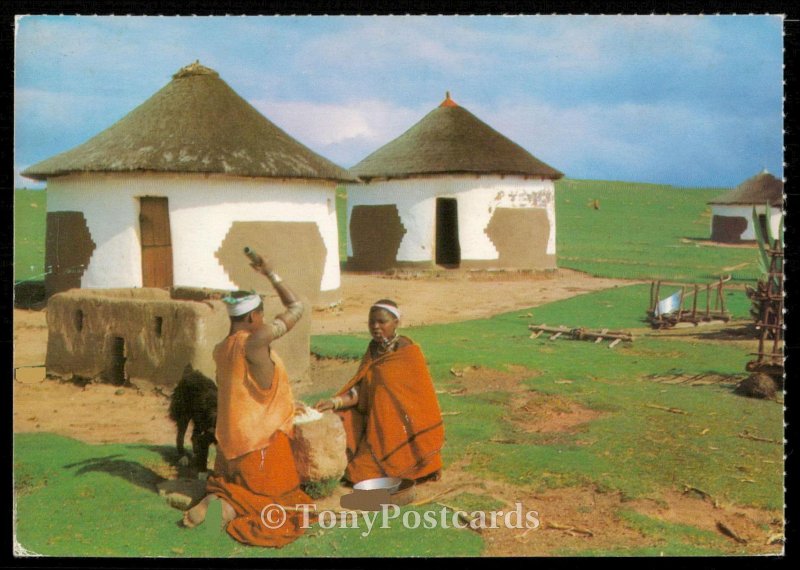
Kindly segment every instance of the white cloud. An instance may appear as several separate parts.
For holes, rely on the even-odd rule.
[[[476,108],[472,111],[483,120],[540,159],[561,170],[569,177],[634,180],[656,182],[683,180],[686,185],[707,184],[710,176],[719,181],[719,186],[739,183],[753,167],[751,161],[774,154],[765,146],[771,143],[768,135],[760,148],[755,148],[753,134],[744,137],[742,133],[769,132],[775,128],[763,116],[738,117],[671,103],[580,105],[564,108],[542,102],[534,102],[529,104],[505,106],[499,109]],[[739,145],[731,145],[734,140],[740,140]]]
[[[472,70],[475,66],[486,65],[492,60],[485,55],[484,34],[467,29],[461,25],[460,19],[445,19],[434,17],[403,17],[386,18],[372,17],[360,17],[346,33],[327,33],[310,39],[298,50],[296,60],[306,66],[313,61],[316,67],[343,66],[354,77],[378,69],[428,66],[449,73]]]
[[[277,101],[257,100],[251,102],[261,113],[297,140],[330,159],[351,166],[363,158],[369,152],[375,150],[401,134],[424,116],[427,110],[408,108],[377,100],[368,100],[356,103],[329,104],[304,101]]]

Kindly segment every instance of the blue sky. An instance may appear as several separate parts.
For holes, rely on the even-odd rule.
[[[571,177],[673,184],[680,186],[733,186],[764,169],[782,177],[783,18],[776,16],[487,16],[155,17],[30,16],[17,19],[15,74],[15,185],[35,187],[35,183],[18,175],[23,168],[82,143],[121,118],[169,82],[178,69],[196,60],[218,71],[223,80],[277,125],[308,147],[347,168],[405,131],[441,102],[447,89],[455,101],[544,161]]]

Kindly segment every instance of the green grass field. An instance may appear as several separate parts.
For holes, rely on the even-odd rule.
[[[347,195],[345,186],[340,186],[336,188],[336,204],[339,250],[339,257],[341,263],[347,260]]]
[[[14,276],[15,282],[30,280],[43,280],[44,275],[46,201],[46,190],[27,190],[17,189],[14,195]]]
[[[689,388],[682,385],[659,384],[646,379],[650,375],[741,375],[750,357],[744,349],[718,342],[699,342],[695,339],[667,338],[642,328],[641,315],[650,291],[646,286],[629,286],[589,294],[526,311],[503,314],[488,319],[410,329],[405,332],[422,345],[434,376],[444,387],[454,383],[450,368],[477,365],[503,370],[507,365],[518,365],[535,372],[524,381],[531,390],[565,396],[593,409],[612,412],[610,417],[592,422],[584,433],[560,440],[560,445],[537,445],[537,436],[517,433],[503,419],[505,406],[496,402],[497,394],[470,397],[441,395],[442,409],[464,412],[451,419],[446,456],[450,460],[472,454],[475,467],[489,476],[538,487],[562,486],[590,482],[635,496],[678,483],[687,483],[738,503],[778,509],[782,503],[781,470],[760,462],[762,458],[780,463],[782,450],[742,440],[735,436],[744,429],[779,441],[782,433],[782,407],[772,402],[748,400],[732,394],[729,387],[710,386]],[[623,344],[610,351],[604,344],[568,341],[530,340],[527,322],[639,330],[642,335],[633,344]],[[313,337],[312,351],[323,356],[359,358],[368,339],[366,335]],[[743,462],[757,470],[764,485],[741,484],[733,480]],[[729,293],[729,301],[735,316],[746,317],[748,302],[743,293]],[[647,404],[686,410],[686,417],[651,408]],[[513,445],[490,443],[491,438],[509,438],[519,440]],[[596,441],[592,446],[575,446],[574,439]],[[716,447],[713,453],[714,469],[709,469],[709,447]],[[659,469],[653,469],[658,441]]]
[[[729,274],[736,280],[755,280],[758,276],[756,249],[723,247],[699,243],[710,238],[711,211],[706,202],[722,193],[725,189],[700,189],[631,183],[565,179],[556,182],[557,260],[559,266],[574,269],[598,276],[635,279],[660,279],[680,281],[703,281]],[[592,207],[596,199],[600,209]]]

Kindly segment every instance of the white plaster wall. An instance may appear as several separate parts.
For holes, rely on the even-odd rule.
[[[742,217],[746,219],[748,224],[740,239],[745,240],[757,240],[752,218],[752,214],[753,206],[747,205],[712,205],[712,225],[713,223],[713,216]],[[769,224],[773,235],[777,237],[780,222],[781,210],[778,208],[771,207],[769,215]],[[757,214],[764,214],[766,209],[766,205],[757,205],[755,207]]]
[[[398,249],[397,261],[429,261],[435,258],[435,219],[437,198],[456,198],[458,202],[458,225],[462,260],[495,260],[499,258],[498,252],[484,231],[496,207],[529,208],[542,208],[546,210],[550,228],[546,254],[555,255],[556,231],[554,185],[552,180],[534,179],[526,180],[522,177],[488,175],[484,176],[450,176],[391,180],[347,186],[348,198],[347,220],[348,232],[353,206],[396,204],[403,224],[407,231]],[[347,249],[348,256],[352,256],[352,239],[348,239]]]
[[[317,222],[327,253],[321,284],[321,291],[337,290],[340,285],[337,224],[333,183],[241,178],[210,175],[145,173],[141,174],[82,174],[50,179],[48,183],[47,211],[82,211],[96,248],[82,277],[82,288],[142,287],[141,252],[139,233],[139,196],[168,197],[173,255],[174,285],[228,289],[236,288],[214,255],[234,221],[272,221]]]

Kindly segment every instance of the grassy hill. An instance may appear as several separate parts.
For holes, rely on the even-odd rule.
[[[710,237],[711,211],[708,201],[726,190],[721,188],[700,189],[633,183],[566,179],[556,182],[557,247],[558,265],[605,277],[688,281],[716,279],[722,274],[731,274],[734,280],[754,280],[758,277],[756,248],[723,247],[705,242]]]

